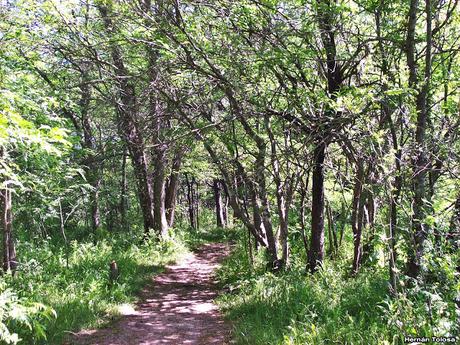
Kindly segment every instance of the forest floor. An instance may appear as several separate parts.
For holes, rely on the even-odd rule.
[[[140,292],[139,301],[134,308],[130,307],[121,308],[121,317],[106,327],[101,329],[80,331],[66,344],[91,345],[125,345],[188,344],[217,345],[230,344],[230,326],[223,319],[214,301],[218,294],[217,284],[213,274],[223,258],[229,254],[230,245],[221,243],[204,244],[194,252],[187,255],[179,262],[166,268],[165,272],[154,277],[151,282]]]

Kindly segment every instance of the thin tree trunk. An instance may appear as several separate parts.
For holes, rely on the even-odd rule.
[[[254,183],[250,181],[247,185],[248,191],[249,192],[252,206],[252,212],[254,228],[255,228],[258,234],[266,240],[266,234],[265,227],[262,220],[261,213],[261,208],[259,199],[255,191]]]
[[[278,259],[276,242],[273,230],[273,227],[270,214],[270,207],[267,193],[265,177],[265,162],[266,146],[258,137],[257,144],[259,150],[256,161],[255,174],[257,183],[254,187],[257,191],[258,196],[261,202],[261,214],[262,222],[264,226],[268,247],[268,253],[272,262],[275,263]]]
[[[306,198],[310,176],[310,171],[307,171],[307,175],[305,179],[305,183],[302,187],[300,191],[300,217],[301,233],[302,239],[304,246],[305,251],[308,257],[308,240],[306,234],[306,220],[305,222],[306,217],[305,212],[306,214]]]
[[[196,226],[197,230],[199,230],[200,224],[200,216],[199,212],[200,210],[200,200],[199,187],[198,182],[194,176],[192,179],[192,184],[195,184],[196,186],[195,191],[195,195],[193,209],[195,213]]]
[[[396,170],[393,185],[393,189],[390,198],[390,214],[389,239],[389,265],[390,283],[393,293],[397,293],[397,282],[396,273],[397,269],[396,265],[397,259],[396,243],[397,225],[397,205],[398,205],[402,187],[401,162],[402,152],[398,145],[396,134],[393,124],[390,117],[390,127],[393,139],[393,146],[395,150],[395,164]]]
[[[194,200],[193,185],[189,178],[187,173],[186,172],[185,177],[187,189],[187,198],[188,208],[189,220],[191,228],[195,229],[197,228],[196,224],[194,206]]]
[[[248,239],[247,245],[248,247],[248,254],[250,267],[253,268],[254,266],[254,258],[253,251],[252,247],[251,238],[252,235],[250,230],[248,229],[247,233]],[[257,241],[256,242],[257,244]]]
[[[128,196],[127,171],[126,167],[127,161],[127,152],[126,147],[123,152],[123,155],[121,171],[121,189],[119,206],[121,218],[121,224],[125,231],[129,231],[129,224],[127,216],[128,206]]]
[[[337,238],[335,230],[335,226],[333,222],[332,210],[329,202],[326,202],[326,211],[328,223],[328,231],[329,249],[329,253],[330,257],[334,257],[336,253],[337,249]]]
[[[274,179],[276,187],[276,193],[277,207],[279,222],[279,242],[281,246],[281,260],[279,268],[283,268],[288,262],[289,251],[288,242],[288,221],[290,205],[292,200],[292,188],[293,181],[287,177],[285,179],[283,184],[280,171],[280,161],[277,153],[276,140],[271,128],[270,118],[267,114],[264,118],[264,123],[270,140],[271,148],[271,164],[273,171]],[[285,133],[285,144],[287,145],[289,134]],[[289,172],[289,163],[286,166],[286,171]]]
[[[213,182],[213,188],[215,204],[216,219],[216,223],[218,227],[222,228],[225,227],[224,213],[223,209],[222,192],[221,184],[219,179],[214,179]]]
[[[416,148],[415,159],[413,163],[413,215],[412,219],[413,227],[413,247],[410,249],[407,264],[407,274],[412,277],[416,278],[420,275],[423,253],[424,255],[424,243],[429,231],[429,226],[425,221],[426,215],[429,208],[427,204],[426,181],[428,161],[428,155],[426,143],[426,134],[427,122],[429,117],[428,98],[428,93],[430,85],[431,73],[431,60],[432,38],[431,25],[432,21],[431,14],[431,0],[425,0],[426,24],[426,40],[425,63],[425,71],[423,80],[417,94],[416,101],[417,118],[416,127],[415,140]],[[406,50],[407,62],[409,69],[409,83],[410,87],[415,88],[419,87],[417,73],[417,67],[415,47],[415,30],[417,18],[417,10],[418,0],[412,0],[410,6],[407,42]]]
[[[306,191],[302,189],[301,193],[300,208],[300,226],[302,239],[306,253],[308,254],[308,240],[306,236],[306,230],[305,211],[306,207],[305,203],[306,197]]]
[[[229,201],[229,196],[228,189],[227,187],[224,179],[221,179],[220,182],[224,193],[222,194],[223,200],[223,216],[225,227],[232,225],[230,224],[229,223],[228,211]]]
[[[455,202],[453,213],[450,224],[448,233],[447,234],[446,238],[453,251],[458,250],[460,247],[460,195],[459,193]]]
[[[223,216],[224,226],[227,227],[232,225],[233,224],[229,224],[228,209],[228,202],[229,204],[228,193],[226,192],[225,181],[223,180],[221,180],[221,182],[225,192],[223,195],[223,207],[222,205],[223,211]]]
[[[0,190],[0,207],[1,221],[0,225],[2,229],[3,241],[2,252],[3,250],[3,264],[2,262],[3,271],[6,272],[10,271],[14,273],[16,269],[17,264],[16,259],[16,253],[15,246],[13,238],[12,219],[12,193],[7,185],[5,189]]]
[[[371,256],[374,252],[375,246],[375,230],[374,226],[375,208],[375,202],[374,197],[372,192],[368,191],[365,194],[366,202],[365,200],[364,210],[365,218],[366,222],[363,222],[363,228],[367,228],[369,230],[367,231],[368,235],[366,241],[366,242],[363,246],[363,251],[361,259],[362,263],[366,262]],[[368,181],[367,184],[370,185],[375,185],[376,181]]]
[[[391,184],[392,188],[390,199],[390,218],[388,231],[389,258],[388,263],[391,291],[395,294],[397,293],[396,262],[397,258],[396,245],[397,207],[402,186],[401,167],[401,163],[402,152],[399,147],[397,135],[392,118],[392,110],[390,107],[388,99],[385,97],[381,105],[382,118],[381,123],[388,122],[390,130],[394,152],[395,176]],[[377,46],[380,53],[382,62],[381,67],[383,75],[386,78],[393,79],[390,70],[386,51],[382,42],[381,25],[382,14],[381,12],[384,6],[384,1],[382,0],[381,1],[376,13],[376,32],[379,40]],[[382,90],[384,93],[389,89],[387,84],[384,80]]]
[[[169,227],[173,227],[174,225],[175,212],[176,206],[177,192],[179,184],[179,172],[182,161],[183,152],[177,152],[173,159],[171,170],[171,173],[168,180],[166,191],[166,198],[165,203],[166,211],[166,215]]]
[[[154,196],[153,200],[154,208],[154,229],[157,234],[161,237],[165,236],[167,232],[168,228],[168,222],[166,216],[166,209],[165,205],[166,193],[165,156],[165,151],[157,151],[155,159],[155,168],[153,176],[153,184]]]
[[[83,133],[83,146],[90,152],[88,157],[86,159],[86,174],[88,182],[92,187],[90,194],[91,225],[93,233],[96,233],[101,224],[100,216],[99,197],[99,193],[101,182],[101,172],[100,168],[95,160],[96,150],[97,150],[96,139],[94,136],[89,114],[89,109],[91,97],[91,90],[89,82],[88,67],[83,64],[81,68],[82,70],[82,81],[80,88],[81,97],[79,103],[81,114],[81,129]]]
[[[312,179],[313,180],[312,187],[312,207],[311,230],[309,256],[309,269],[313,274],[322,264],[324,256],[324,167],[323,167],[325,156],[325,148],[326,146],[324,142],[321,142],[316,145],[314,152],[314,163]]]
[[[352,214],[351,218],[353,234],[354,244],[354,251],[352,272],[355,274],[358,272],[361,260],[362,252],[362,247],[361,243],[362,239],[362,233],[364,202],[363,191],[364,167],[362,161],[357,161],[357,170],[355,178],[355,183],[353,197],[353,201]]]
[[[339,247],[342,245],[345,228],[345,225],[347,221],[349,208],[347,210],[345,207],[345,202],[342,202],[341,207],[340,217],[341,219],[341,226],[339,240]]]

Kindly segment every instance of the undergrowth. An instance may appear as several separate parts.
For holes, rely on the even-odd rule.
[[[356,277],[349,276],[349,266],[340,266],[329,260],[325,263],[324,268],[314,275],[307,274],[301,260],[293,260],[288,271],[276,274],[265,271],[263,253],[256,253],[252,267],[245,247],[241,241],[236,247],[232,255],[228,257],[218,272],[218,277],[226,293],[219,298],[220,307],[234,324],[234,336],[238,344],[262,345],[287,344],[404,344],[404,335],[421,336],[458,336],[459,309],[455,305],[452,293],[460,291],[454,280],[442,289],[435,285],[420,287],[404,288],[396,298],[388,293],[388,275],[385,267],[364,268]]]
[[[3,275],[0,286],[3,309],[0,313],[0,324],[5,327],[0,328],[0,338],[6,344],[16,344],[20,338],[19,344],[61,344],[73,332],[83,328],[98,327],[118,314],[118,307],[122,304],[135,302],[137,292],[155,274],[162,271],[165,264],[173,262],[187,250],[184,244],[175,237],[160,242],[148,241],[144,243],[139,239],[127,236],[116,239],[98,241],[98,243],[73,241],[67,246],[47,240],[36,242],[23,242],[18,244],[21,266],[14,277]],[[112,285],[109,280],[109,264],[113,259],[117,262],[120,274],[118,279]]]
[[[207,226],[199,229],[192,229],[190,228],[186,231],[181,232],[180,236],[182,241],[187,244],[188,247],[193,250],[199,247],[204,244],[212,242],[227,242],[234,243],[238,237],[239,228],[224,228]]]

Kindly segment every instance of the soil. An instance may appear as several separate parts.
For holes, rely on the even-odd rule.
[[[205,244],[195,252],[184,257],[179,263],[167,267],[165,272],[154,277],[149,285],[145,287],[135,308],[126,307],[122,312],[122,317],[105,328],[94,330],[84,330],[76,334],[68,344],[89,345],[115,345],[198,344],[202,345],[213,344],[231,344],[230,337],[230,325],[224,321],[214,301],[219,292],[213,274],[221,261],[229,253],[230,245],[219,243]]]

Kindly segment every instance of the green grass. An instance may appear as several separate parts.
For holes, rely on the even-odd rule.
[[[251,266],[245,246],[247,233],[241,229],[221,229],[208,226],[197,231],[183,230],[166,241],[141,243],[140,238],[130,235],[117,234],[116,239],[94,242],[72,241],[67,256],[63,244],[49,240],[19,243],[20,269],[14,278],[7,275],[0,277],[0,326],[4,323],[23,339],[22,344],[60,344],[70,333],[85,328],[100,327],[117,316],[119,305],[135,302],[137,293],[155,273],[161,272],[165,264],[175,261],[180,255],[205,243],[230,241],[235,243],[234,250],[216,274],[226,292],[218,301],[227,318],[233,322],[235,339],[238,344],[260,345],[293,344],[400,344],[404,335],[428,336],[458,335],[459,329],[457,319],[460,314],[453,301],[460,288],[452,263],[441,257],[431,258],[434,283],[429,286],[406,288],[395,299],[387,294],[387,269],[377,264],[365,266],[357,277],[350,277],[350,258],[344,257],[326,261],[324,269],[314,275],[305,274],[305,254],[301,248],[293,248],[289,270],[275,275],[266,271],[264,252],[255,252],[254,266]],[[109,284],[109,264],[113,259],[118,263],[121,275],[116,284]],[[35,303],[41,303],[54,309],[56,316],[47,308]],[[10,291],[19,296],[17,301]],[[4,336],[0,327],[0,340]],[[24,322],[27,313],[29,322]]]
[[[118,305],[135,302],[137,293],[155,273],[161,272],[164,265],[174,261],[187,250],[180,240],[172,239],[157,243],[152,242],[141,244],[138,238],[123,237],[115,240],[103,240],[95,244],[91,242],[72,242],[69,247],[68,264],[62,244],[43,241],[34,243],[20,243],[18,247],[21,262],[25,263],[14,278],[4,277],[6,285],[14,291],[25,305],[38,302],[55,309],[56,317],[45,317],[38,315],[32,319],[31,329],[17,322],[10,322],[9,326],[20,335],[23,344],[60,344],[72,332],[84,328],[99,327],[118,315]],[[113,286],[109,282],[109,264],[113,259],[117,262],[120,272],[119,280]]]
[[[188,230],[181,233],[181,240],[188,245],[187,246],[193,250],[197,248],[206,243],[215,242],[234,242],[238,236],[239,229],[231,228],[225,228],[213,227],[209,226],[207,227],[203,227],[197,230],[191,229],[189,228]]]
[[[420,294],[421,290],[428,294],[428,290],[412,289],[400,294],[399,298],[393,298],[388,295],[387,272],[384,267],[364,268],[357,277],[350,277],[348,265],[339,266],[333,261],[327,261],[323,270],[314,275],[306,274],[299,260],[294,260],[290,270],[276,275],[264,271],[263,254],[256,255],[254,268],[250,268],[247,254],[240,242],[232,255],[225,261],[218,274],[221,284],[226,287],[227,293],[219,298],[219,303],[226,316],[234,325],[234,336],[238,344],[262,345],[287,344],[402,344],[404,335],[430,336],[434,335],[458,335],[458,330],[454,324],[456,318],[453,304],[446,294],[439,293],[431,301],[431,318],[428,314],[425,294]],[[434,287],[429,294],[435,295]]]

